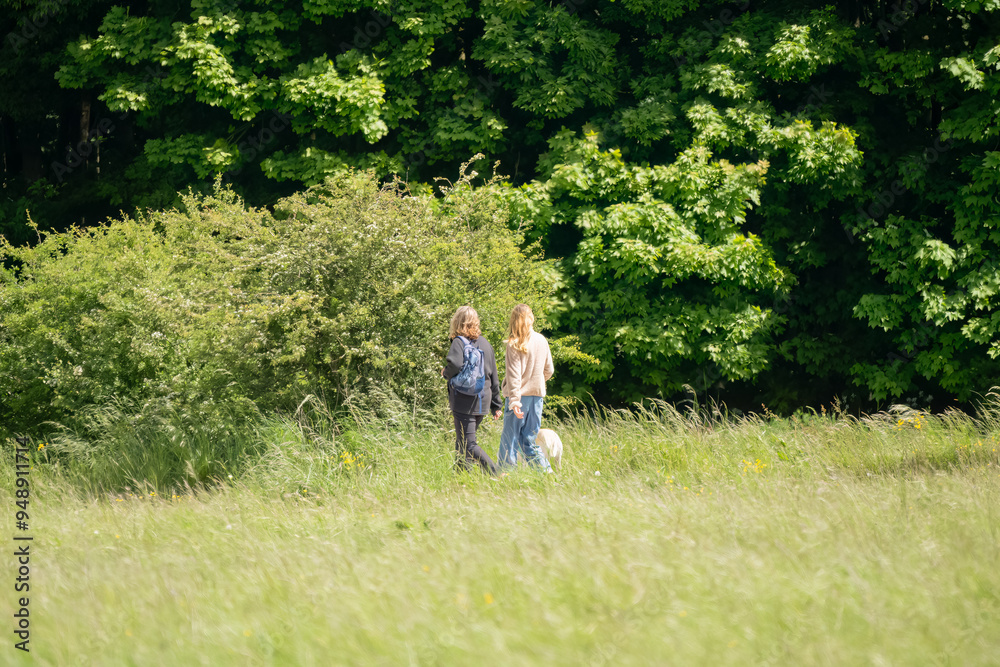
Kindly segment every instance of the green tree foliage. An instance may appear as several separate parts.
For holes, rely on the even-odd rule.
[[[643,167],[625,164],[618,150],[601,151],[594,133],[578,141],[568,131],[553,139],[547,174],[513,195],[514,209],[521,217],[534,220],[552,236],[570,228],[581,236],[575,254],[562,262],[561,302],[556,312],[560,325],[583,336],[584,349],[602,362],[583,368],[587,381],[611,381],[618,395],[632,398],[675,391],[701,368],[709,368],[729,378],[749,378],[761,370],[767,362],[768,313],[759,304],[769,304],[787,288],[788,277],[755,235],[743,232],[747,203],[758,199],[767,162],[738,166],[713,158],[705,147],[691,148],[670,165]]]
[[[114,205],[165,204],[182,185],[202,189],[219,174],[251,203],[269,205],[296,189],[362,168],[427,183],[479,152],[502,163],[512,182],[504,195],[531,240],[560,264],[550,326],[567,337],[560,345],[578,361],[564,390],[620,399],[673,392],[684,383],[787,409],[850,392],[859,402],[925,395],[966,398],[1000,379],[1000,316],[996,315],[998,131],[1000,3],[967,0],[846,3],[720,0],[457,0],[398,3],[387,0],[308,0],[300,2],[154,1],[138,6],[82,5],[78,33],[51,32],[33,48],[66,50],[43,62],[67,94],[89,98],[93,118],[111,118],[115,128],[102,133],[101,177],[91,161],[64,174],[66,191],[98,192]],[[11,212],[54,192],[25,186],[7,203]],[[31,61],[14,58],[2,76],[27,81]],[[27,3],[7,2],[23,15]]]
[[[195,414],[239,405],[291,409],[308,393],[322,395],[333,405],[360,399],[373,386],[411,402],[431,402],[443,392],[440,367],[447,348],[447,325],[456,307],[470,303],[482,313],[485,335],[499,342],[510,308],[523,301],[543,310],[547,294],[540,264],[520,250],[520,237],[507,229],[506,212],[488,186],[472,189],[468,176],[444,187],[441,197],[409,196],[396,185],[379,187],[371,175],[351,172],[278,202],[273,212],[247,207],[231,190],[222,188],[207,196],[185,195],[179,209],[120,219],[103,226],[45,235],[34,247],[0,246],[3,256],[17,266],[2,273],[0,303],[4,316],[0,332],[0,414],[9,428],[28,428],[48,419],[71,421],[88,406],[120,400],[150,401]]]
[[[66,90],[60,87],[54,75],[65,61],[67,44],[78,38],[82,32],[96,30],[111,3],[98,0],[0,0],[0,172],[0,234],[20,243],[32,238],[26,212],[29,208],[36,218],[54,222],[87,220],[92,223],[116,211],[107,203],[112,193],[94,178],[97,161],[96,143],[90,144],[81,132],[96,123],[99,103],[91,91]],[[52,162],[65,165],[68,160],[79,166],[80,187],[67,189],[51,168]],[[82,142],[85,148],[83,157],[72,150]]]
[[[827,10],[800,10],[795,24],[763,11],[741,14],[703,4],[688,21],[643,23],[648,36],[618,54],[631,78],[632,93],[619,95],[615,106],[582,127],[584,138],[573,140],[565,131],[549,141],[550,151],[540,159],[536,182],[527,187],[523,217],[540,221],[550,250],[567,256],[562,323],[583,336],[583,348],[604,360],[602,368],[589,370],[589,381],[611,377],[616,396],[675,392],[683,382],[703,388],[722,381],[754,378],[780,356],[789,313],[779,312],[802,265],[788,249],[788,237],[801,236],[800,223],[816,228],[820,211],[860,190],[860,156],[853,131],[817,115],[817,104],[804,101],[789,111],[775,101],[788,91],[788,80],[809,82],[819,70],[851,50],[851,33]],[[816,254],[818,243],[796,239],[795,254]],[[611,26],[628,16],[614,11],[606,19]]]
[[[1000,243],[1000,151],[1000,2],[949,2],[908,4],[878,21],[872,47],[866,55],[860,85],[879,98],[887,113],[870,116],[872,134],[885,133],[893,140],[885,155],[868,166],[873,186],[866,194],[866,200],[844,218],[861,243],[877,282],[857,300],[853,313],[873,329],[885,331],[893,349],[884,359],[860,359],[851,368],[857,382],[879,397],[898,396],[922,385],[964,399],[1000,375],[1000,266],[997,262]],[[913,139],[900,135],[907,127],[919,132]]]

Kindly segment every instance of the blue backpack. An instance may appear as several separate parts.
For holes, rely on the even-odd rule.
[[[485,384],[484,353],[468,339],[462,336],[457,336],[463,342],[463,366],[459,373],[449,381],[451,385],[457,392],[468,395],[479,396],[481,409],[482,394]]]

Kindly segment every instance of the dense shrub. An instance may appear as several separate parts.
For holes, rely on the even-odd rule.
[[[6,268],[0,276],[0,387],[0,413],[9,430],[29,429],[48,419],[79,426],[83,409],[125,399],[145,412],[156,406],[210,419],[216,409],[293,409],[305,395],[316,394],[335,406],[362,399],[371,387],[424,407],[442,395],[441,367],[449,318],[457,306],[470,303],[481,312],[485,334],[495,343],[501,336],[509,309],[522,300],[543,310],[549,289],[542,262],[520,249],[521,235],[508,229],[506,212],[491,183],[473,188],[464,172],[459,182],[441,187],[440,197],[412,194],[400,183],[381,187],[371,174],[352,172],[279,202],[272,211],[249,208],[231,191],[218,185],[210,196],[186,195],[181,208],[111,221],[101,227],[46,235],[33,247],[0,246]]]

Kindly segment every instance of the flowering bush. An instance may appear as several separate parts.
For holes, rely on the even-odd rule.
[[[45,419],[71,423],[85,407],[120,399],[208,416],[218,405],[293,409],[306,394],[316,394],[336,406],[374,393],[426,404],[443,393],[439,370],[446,350],[448,320],[458,305],[471,304],[481,312],[485,336],[497,343],[512,305],[524,301],[543,311],[548,290],[541,262],[520,249],[521,236],[507,227],[507,214],[491,183],[473,188],[464,172],[460,181],[441,187],[440,196],[413,195],[401,184],[380,186],[370,174],[352,172],[280,201],[272,211],[248,208],[232,191],[218,186],[210,196],[185,195],[181,208],[112,221],[100,227],[43,235],[35,247],[14,247],[0,240],[5,267],[0,274],[0,415],[11,430],[32,428]]]

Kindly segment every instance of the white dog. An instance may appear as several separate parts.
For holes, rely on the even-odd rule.
[[[552,466],[556,468],[561,468],[561,458],[563,450],[563,446],[561,440],[557,434],[551,429],[540,429],[536,437],[536,443],[540,448]]]

